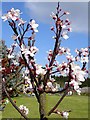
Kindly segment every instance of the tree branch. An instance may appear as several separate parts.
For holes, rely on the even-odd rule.
[[[9,95],[6,89],[4,82],[3,83],[3,87],[5,92],[7,96],[7,97],[13,106],[21,115],[22,116],[26,119],[24,120],[28,120],[28,119],[25,114],[23,114],[13,101]]]
[[[51,112],[52,114],[53,112],[58,106],[62,101],[66,95],[67,95],[68,91],[65,91],[65,93],[63,95],[53,108],[48,112],[48,116],[50,116]]]
[[[59,7],[59,3],[58,2],[57,13],[56,12],[57,19],[55,24],[56,26],[56,39],[54,47],[53,54],[51,60],[49,64],[49,66],[50,68],[53,64],[57,54],[59,46],[60,46],[60,42],[59,44],[60,40],[59,42],[61,32],[62,30],[62,28],[60,24],[58,24],[59,17],[57,16],[59,15],[58,11]],[[50,70],[47,70],[47,73],[45,75],[44,80],[45,78],[44,82],[44,86],[46,86],[47,80],[49,77]],[[59,20],[59,22],[60,22],[60,21]]]
[[[50,90],[47,91],[45,90],[46,93],[50,93],[53,94],[58,93],[62,93],[68,88],[63,88],[62,90],[58,91],[48,91]]]

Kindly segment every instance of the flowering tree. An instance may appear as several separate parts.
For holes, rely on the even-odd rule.
[[[76,91],[80,96],[81,91],[79,85],[81,85],[83,81],[84,82],[88,72],[86,69],[86,64],[88,63],[88,59],[89,53],[88,48],[81,48],[80,50],[76,49],[75,52],[76,52],[76,56],[71,55],[70,50],[69,48],[65,48],[61,46],[61,41],[62,43],[63,39],[67,39],[69,38],[68,33],[72,31],[71,26],[70,28],[70,23],[69,19],[64,20],[61,18],[70,13],[68,12],[63,12],[58,2],[58,5],[56,9],[56,13],[52,13],[51,16],[54,21],[54,26],[51,27],[51,31],[55,34],[54,35],[53,39],[55,39],[54,49],[48,51],[48,57],[47,55],[48,62],[44,67],[36,63],[35,59],[35,55],[38,51],[38,49],[35,45],[35,36],[38,31],[38,29],[37,29],[39,25],[34,21],[36,20],[31,19],[28,23],[21,18],[20,17],[21,13],[19,9],[14,10],[16,9],[13,8],[4,15],[3,14],[2,18],[4,21],[8,21],[9,25],[13,32],[12,40],[13,38],[14,43],[8,52],[8,60],[12,61],[10,65],[9,72],[11,73],[8,73],[4,74],[7,69],[4,65],[2,68],[2,74],[3,72],[2,80],[2,84],[5,92],[9,100],[12,104],[23,117],[27,120],[28,108],[27,109],[24,105],[16,106],[16,105],[12,100],[8,93],[7,88],[7,74],[13,74],[14,71],[17,74],[16,66],[17,67],[23,66],[22,72],[23,72],[22,80],[19,85],[22,84],[28,84],[29,86],[28,88],[24,88],[24,94],[28,91],[32,91],[34,93],[38,103],[39,104],[40,120],[44,120],[53,113],[58,114],[65,118],[69,118],[68,117],[70,110],[67,110],[63,111],[57,110],[58,105],[59,105],[67,94],[67,93],[71,91]],[[59,100],[47,114],[47,112],[45,108],[46,106],[46,94],[48,94],[49,93],[54,94],[59,93],[63,93],[60,99]],[[53,75],[57,75],[57,74],[61,76],[67,76],[68,78],[63,89],[59,90],[57,85],[53,87],[53,81],[55,80],[50,77]],[[63,55],[67,56],[66,57],[66,62],[59,63],[56,58]],[[16,47],[19,47],[20,52],[18,56],[18,58],[14,51]],[[26,33],[30,32],[28,37]],[[80,66],[76,63],[82,64],[82,66]]]

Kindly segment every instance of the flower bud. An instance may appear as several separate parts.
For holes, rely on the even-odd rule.
[[[51,28],[52,32],[54,29],[53,25]]]
[[[70,13],[66,11],[67,12],[64,12],[65,15],[69,15]]]

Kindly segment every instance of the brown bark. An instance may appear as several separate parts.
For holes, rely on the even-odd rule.
[[[39,94],[40,101],[39,106],[40,118],[40,120],[48,120],[46,117],[46,113],[47,115],[46,110],[46,94],[47,93],[43,92]]]

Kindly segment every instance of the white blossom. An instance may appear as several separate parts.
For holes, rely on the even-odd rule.
[[[68,15],[71,14],[67,11],[65,11],[64,14]]]
[[[9,88],[10,91],[12,91],[12,88]]]
[[[36,65],[36,74],[39,75],[40,74],[45,75],[46,74],[46,70],[41,67],[43,66],[39,65],[36,64],[35,67]]]
[[[81,48],[81,50],[79,51],[81,51],[83,56],[87,56],[89,53],[88,48]]]
[[[69,113],[65,111],[66,112],[62,112],[62,116],[67,119],[68,119]]]
[[[85,71],[81,70],[80,66],[77,65],[73,63],[71,64],[72,70],[73,70],[72,75],[74,75],[76,80],[79,81],[84,82],[86,77],[87,77],[87,73]]]
[[[67,32],[63,32],[62,35],[62,36],[66,41],[69,37],[69,35],[68,37]]]
[[[16,11],[13,7],[9,12],[1,17],[4,21],[9,20],[10,20],[10,19],[14,21],[19,19],[20,15],[21,14],[19,9],[16,9]]]
[[[29,113],[29,109],[27,108],[25,107],[27,106],[21,105],[19,107],[20,111],[26,115]]]
[[[10,55],[9,53],[8,58],[11,59],[15,58],[14,54],[12,54]]]
[[[29,23],[32,28],[34,31],[34,32],[38,32],[37,28],[39,25],[35,23],[35,20],[31,20]]]
[[[38,50],[38,48],[34,46],[33,45],[30,49],[31,53],[35,54]]]
[[[25,54],[25,56],[30,55],[32,57],[34,57],[36,52],[39,50],[34,46],[30,47],[32,48],[26,48],[22,43],[21,48],[22,54]]]
[[[85,62],[88,63],[89,59],[88,61],[88,57],[81,57],[81,61],[80,59],[81,63]]]
[[[8,104],[9,102],[8,98],[7,100],[6,98],[5,104]]]
[[[69,91],[68,94],[69,95],[71,96],[72,95],[72,91]]]
[[[8,14],[6,14],[1,17],[3,20],[4,21],[9,20],[7,19],[11,19],[10,18]]]
[[[63,29],[67,27],[64,23],[61,27],[63,28]]]
[[[71,55],[68,54],[66,57],[68,61],[75,61],[75,58]]]
[[[19,64],[16,60],[12,60],[14,65],[19,65]]]
[[[47,82],[47,86],[50,88],[52,88],[53,87],[52,82]]]

